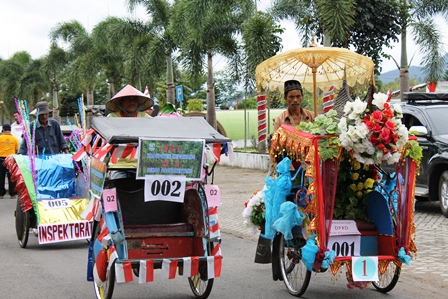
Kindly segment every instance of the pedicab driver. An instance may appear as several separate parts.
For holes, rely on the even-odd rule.
[[[50,110],[47,102],[44,101],[36,103],[36,108],[38,120],[35,131],[35,138],[36,154],[51,154],[68,153],[68,146],[65,140],[61,129],[59,123],[55,120],[49,117]],[[19,149],[18,154],[27,154],[27,145],[25,139],[23,139]],[[31,133],[33,131],[31,127]]]
[[[112,98],[107,102],[106,107],[107,110],[111,111],[107,117],[151,117],[145,111],[152,107],[153,103],[152,99],[148,96],[144,94],[129,84],[121,90]]]
[[[132,86],[128,84],[106,103],[106,109],[112,112],[106,117],[151,117],[145,111],[152,107],[153,103],[152,99]],[[118,168],[136,168],[137,164],[136,159],[131,159],[128,157],[118,159],[117,163],[113,163],[110,160],[109,169]],[[110,170],[110,179],[119,179],[128,177],[135,178],[136,174],[136,170]]]
[[[289,80],[284,82],[284,97],[287,104],[287,109],[275,119],[274,124],[274,132],[283,124],[299,125],[301,121],[308,122],[314,122],[314,112],[300,107],[303,99],[303,92],[302,87],[300,82],[296,80]]]

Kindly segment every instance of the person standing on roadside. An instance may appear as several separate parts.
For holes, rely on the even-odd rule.
[[[11,124],[11,134],[18,139],[19,145],[21,144],[23,136],[23,129],[22,124],[20,121],[19,114],[18,112],[14,112],[13,117],[15,121]]]
[[[11,198],[15,198],[16,194],[15,187],[15,183],[10,180],[10,174],[7,170],[3,163],[6,157],[12,154],[16,154],[19,146],[17,138],[11,134],[11,126],[8,124],[4,124],[2,128],[3,133],[0,137],[0,198],[4,197],[6,193],[5,184],[5,177],[8,177],[8,190]]]
[[[275,119],[274,124],[274,132],[283,124],[288,124],[298,126],[301,121],[308,122],[314,122],[314,112],[303,108],[301,106],[303,98],[303,90],[300,82],[296,80],[289,80],[284,82],[284,97],[286,102],[288,106],[286,110]]]
[[[38,120],[37,125],[35,131],[35,138],[36,154],[58,154],[61,152],[68,153],[68,146],[65,140],[59,124],[57,121],[49,117],[50,110],[47,102],[44,101],[36,103],[36,108]],[[27,149],[27,145],[24,139],[20,145],[18,153],[26,155],[28,153]]]

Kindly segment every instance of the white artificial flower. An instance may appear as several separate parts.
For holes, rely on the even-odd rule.
[[[374,100],[373,98],[372,104],[378,107],[379,109],[384,110],[384,103],[386,103],[387,99],[388,98],[386,94],[382,93],[377,93],[373,95]]]
[[[394,104],[392,105],[394,112],[398,113],[397,114],[397,117],[402,118],[402,109],[400,104]]]
[[[367,105],[367,102],[361,101],[358,97],[354,102],[353,106],[353,110],[358,116],[363,113],[366,109]]]
[[[353,110],[353,102],[347,101],[344,107],[344,114],[347,114]]]
[[[346,132],[347,130],[347,119],[344,117],[343,117],[339,120],[338,127],[341,132]]]

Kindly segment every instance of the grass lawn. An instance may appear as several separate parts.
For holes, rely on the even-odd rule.
[[[257,139],[258,135],[258,112],[255,108],[251,110],[246,110],[246,121],[247,125],[245,126],[245,117],[244,110],[216,110],[216,115],[217,119],[225,129],[228,137],[233,140],[243,140],[245,135],[245,128],[247,133],[248,131],[247,138],[248,140],[253,139]],[[273,130],[274,119],[285,110],[283,109],[271,109],[268,114],[267,110],[266,122],[269,123],[269,127],[267,131],[267,134],[271,133]]]

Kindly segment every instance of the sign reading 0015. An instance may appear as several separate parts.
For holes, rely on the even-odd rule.
[[[200,180],[201,176],[205,145],[204,140],[198,139],[189,139],[175,140],[171,139],[139,138],[139,154],[137,178],[144,179],[146,175],[170,175],[168,176],[179,175],[186,176],[186,178],[194,180]]]

